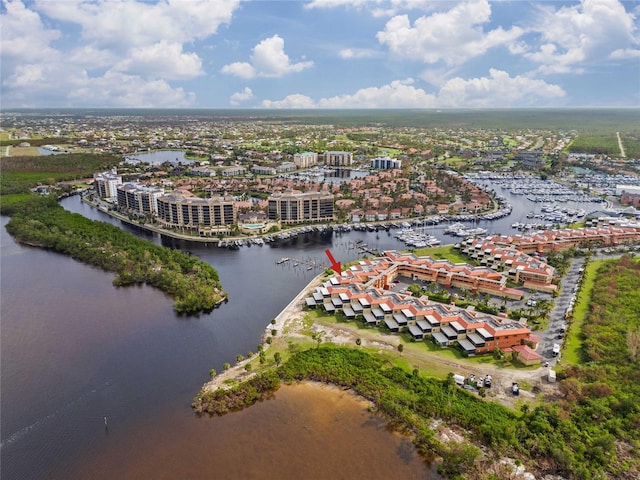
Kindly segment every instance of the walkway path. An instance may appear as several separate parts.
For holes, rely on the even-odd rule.
[[[626,159],[626,155],[623,144],[621,140],[620,133],[618,132],[616,132],[619,148],[621,157]]]

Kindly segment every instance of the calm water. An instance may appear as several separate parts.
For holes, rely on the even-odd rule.
[[[185,158],[185,152],[178,150],[162,150],[160,151],[130,155],[126,157],[132,162],[142,162],[154,165],[157,165],[166,162],[177,164],[177,163],[188,164],[194,163],[194,161]]]
[[[17,245],[4,229],[6,218],[0,220],[1,293],[1,468],[2,478],[14,479],[155,478],[318,478],[352,478],[360,474],[372,478],[438,478],[417,458],[407,440],[387,432],[381,421],[369,415],[362,403],[343,392],[312,386],[283,388],[271,399],[244,411],[221,418],[196,418],[189,406],[213,367],[219,371],[225,362],[233,363],[236,355],[255,351],[264,328],[317,272],[275,261],[284,256],[329,264],[323,251],[329,247],[337,260],[345,262],[359,257],[352,243],[361,239],[377,250],[405,247],[386,233],[308,234],[278,245],[253,246],[234,251],[209,245],[164,239],[127,226],[81,203],[77,196],[63,200],[65,208],[92,218],[107,221],[159,243],[188,250],[212,264],[219,272],[222,283],[229,294],[229,302],[207,316],[179,317],[173,313],[171,299],[154,289],[143,287],[116,289],[111,284],[113,276],[54,253]],[[479,223],[492,232],[512,232],[509,226],[537,206],[520,197],[505,195],[514,206],[513,214],[499,221]],[[447,244],[457,240],[442,233],[444,225],[426,229]],[[104,425],[103,416],[108,416],[108,431]]]
[[[313,478],[340,478],[339,470],[376,478],[389,478],[389,468],[408,478],[437,478],[413,453],[407,440],[385,431],[380,421],[369,415],[362,404],[342,392],[309,393],[303,388],[282,389],[275,397],[244,412],[221,418],[196,418],[189,404],[206,379],[210,368],[222,369],[223,362],[232,362],[237,354],[256,350],[263,329],[311,277],[311,272],[276,267],[274,259],[284,255],[318,253],[323,240],[312,249],[306,242],[287,248],[252,247],[237,251],[195,245],[215,265],[230,296],[230,302],[209,315],[190,318],[173,315],[171,299],[154,289],[143,287],[116,289],[111,284],[112,276],[58,254],[15,244],[3,228],[7,220],[3,217],[1,236],[2,282],[1,381],[2,424],[1,476],[8,479],[163,478],[275,478],[298,478],[303,471]],[[103,417],[108,416],[108,431],[104,425]],[[353,446],[366,444],[369,450]],[[328,419],[318,413],[334,415]]]

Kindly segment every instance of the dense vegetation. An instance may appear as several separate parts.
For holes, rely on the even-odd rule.
[[[618,141],[615,133],[611,132],[601,134],[587,133],[581,134],[576,137],[569,147],[569,151],[573,153],[604,154],[617,157],[620,156],[620,151]]]
[[[274,110],[236,109],[228,110],[200,109],[195,111],[191,109],[126,109],[125,116],[138,117],[142,122],[149,118],[168,117],[176,125],[196,119],[208,121],[214,118],[221,122],[258,121],[279,121],[284,124],[353,126],[374,125],[445,128],[470,127],[517,129],[539,129],[541,124],[550,129],[583,130],[606,129],[614,131],[623,131],[636,125],[638,121],[638,109],[626,108],[597,109],[597,115],[581,109],[553,108],[525,108],[523,109],[395,109],[316,109]],[[91,110],[92,116],[114,115],[114,110]],[[86,113],[82,109],[65,111],[69,115],[74,115],[80,118],[86,117]],[[12,125],[8,120],[2,124],[6,129]],[[21,112],[29,111],[21,108]]]
[[[559,474],[569,478],[602,478],[620,468],[633,468],[631,463],[624,465],[616,459],[615,438],[605,427],[597,426],[592,419],[588,425],[577,425],[568,414],[566,405],[543,404],[530,410],[527,405],[518,413],[496,403],[486,402],[455,385],[451,377],[444,381],[422,377],[417,370],[408,373],[397,367],[391,367],[378,357],[359,350],[326,346],[297,353],[276,370],[278,378],[270,374],[264,374],[228,390],[202,391],[192,404],[198,413],[222,414],[245,407],[267,397],[283,382],[306,380],[322,381],[349,388],[373,402],[378,412],[388,418],[393,427],[411,435],[418,451],[428,459],[442,457],[440,472],[452,478],[496,478],[495,465],[488,468],[492,457],[509,455],[530,464],[541,473]],[[466,431],[473,442],[486,445],[493,453],[482,457],[479,447],[439,441],[432,428],[434,419],[441,419]]]
[[[640,131],[636,131],[632,132],[621,133],[621,138],[625,152],[627,157],[631,159],[636,159],[640,158]]]
[[[19,242],[51,249],[71,256],[81,261],[115,273],[114,285],[120,286],[147,283],[175,297],[174,309],[180,313],[195,313],[211,310],[223,300],[225,295],[221,289],[217,272],[208,264],[186,253],[159,246],[123,231],[117,227],[106,223],[90,220],[78,214],[73,214],[65,210],[51,197],[35,197],[13,205],[10,211],[12,217],[6,228]]]
[[[94,172],[107,169],[118,162],[119,158],[113,155],[71,154],[61,154],[33,157],[4,157],[0,159],[0,168],[2,172],[0,179],[0,194],[7,195],[27,192],[31,188],[38,185],[54,185],[61,181],[91,177]]]
[[[560,386],[564,396],[559,406],[594,447],[585,454],[608,465],[611,473],[620,478],[639,478],[638,461],[640,457],[640,290],[636,287],[640,273],[640,261],[630,256],[624,256],[619,260],[606,262],[599,270],[591,292],[590,308],[582,327],[583,347],[582,355],[585,361],[582,365],[569,367],[562,372]]]
[[[108,158],[85,155],[58,155],[38,158],[2,159],[2,192],[0,212],[11,217],[6,229],[19,242],[51,249],[116,274],[114,285],[121,286],[145,283],[158,288],[174,297],[174,307],[177,312],[191,314],[211,310],[222,302],[227,295],[222,291],[216,270],[206,263],[186,253],[159,246],[135,236],[107,223],[90,220],[78,214],[72,214],[61,207],[54,197],[31,194],[28,189],[35,184],[67,180],[90,175],[94,168],[104,166],[109,162]]]
[[[413,435],[417,449],[428,457],[439,456],[444,458],[439,471],[452,478],[501,478],[474,447],[442,444],[431,430],[433,419],[443,419],[450,425],[456,425],[470,432],[471,440],[489,446],[497,456],[509,455],[536,466],[541,473],[556,473],[568,478],[588,479],[609,478],[640,478],[640,292],[637,288],[637,279],[640,274],[640,261],[626,255],[619,260],[606,263],[599,271],[592,293],[589,316],[583,329],[584,345],[584,365],[566,367],[559,372],[561,397],[535,406],[524,403],[518,413],[496,404],[485,402],[452,384],[451,380],[441,381],[424,378],[416,371],[408,373],[360,350],[326,347],[298,353],[276,371],[280,381],[318,380],[350,388],[374,402],[379,412],[387,417],[394,426]],[[194,405],[197,411],[218,414],[245,406],[268,396],[271,388],[276,389],[279,383],[272,375],[269,383],[263,378],[248,386],[242,384],[229,391],[201,392]],[[265,387],[256,391],[256,385]]]

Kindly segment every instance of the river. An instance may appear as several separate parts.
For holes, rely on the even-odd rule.
[[[1,361],[1,474],[7,479],[162,478],[351,478],[361,475],[371,478],[438,478],[437,474],[417,457],[405,438],[387,432],[380,420],[370,414],[359,400],[343,392],[312,387],[286,387],[277,392],[274,399],[222,418],[197,418],[189,407],[192,399],[206,380],[211,367],[219,371],[225,362],[233,363],[237,354],[255,352],[264,328],[317,272],[292,263],[275,264],[282,257],[328,263],[323,250],[330,248],[337,261],[347,262],[360,256],[353,244],[360,239],[376,250],[405,248],[390,232],[312,233],[281,243],[230,250],[207,244],[177,241],[129,227],[82,203],[77,196],[62,200],[63,207],[91,218],[111,222],[155,242],[188,250],[215,266],[230,300],[210,314],[183,318],[172,313],[172,299],[150,287],[113,288],[112,275],[46,250],[17,245],[4,229],[8,219],[2,217],[0,238],[2,310]],[[515,206],[511,216],[483,224],[493,232],[511,233],[510,225],[535,207],[524,198],[504,196]],[[443,234],[444,225],[426,228],[446,244],[457,239]]]

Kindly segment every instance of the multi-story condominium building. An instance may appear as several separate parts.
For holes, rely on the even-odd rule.
[[[313,222],[329,222],[334,220],[334,198],[333,194],[324,192],[296,193],[290,191],[288,192],[276,193],[270,196],[268,200],[268,216],[269,220],[276,221],[280,220],[283,224],[291,224]]]
[[[371,168],[378,169],[398,169],[402,168],[402,161],[397,159],[393,159],[389,157],[378,157],[373,159],[372,159],[370,164]]]
[[[323,157],[324,155],[324,163],[329,166],[346,167],[351,166],[353,162],[353,157],[351,152],[339,151],[325,151]]]
[[[208,177],[212,177],[216,176],[216,171],[211,168],[212,167],[206,166],[197,166],[189,169],[189,174],[197,176]]]
[[[276,167],[277,174],[278,173],[282,173],[295,172],[297,168],[294,162],[282,162],[281,164]]]
[[[157,213],[158,209],[157,199],[165,194],[164,189],[160,187],[151,186],[135,183],[129,183],[117,186],[117,202],[119,207],[127,211],[145,214],[153,214]]]
[[[251,167],[252,174],[253,173],[259,175],[275,175],[277,172],[275,168],[266,166],[255,165]]]
[[[304,152],[302,153],[298,153],[294,155],[294,163],[296,167],[301,169],[308,168],[315,166],[318,162],[318,154],[314,152]]]
[[[582,247],[591,245],[602,246],[616,246],[621,244],[637,242],[640,238],[640,226],[624,226],[608,225],[603,226],[556,230],[542,230],[526,235],[494,236],[484,239],[497,244],[510,244],[516,246],[518,250],[527,253],[555,251],[560,251],[575,247]]]
[[[540,151],[523,151],[517,153],[514,158],[517,160],[521,161],[522,167],[529,170],[536,170],[542,168],[544,165],[543,153]]]
[[[421,260],[410,256],[395,256],[395,252],[385,252],[385,256],[377,259],[365,260],[327,281],[305,300],[309,308],[321,308],[330,313],[340,311],[349,321],[359,318],[371,326],[384,325],[392,332],[408,332],[415,340],[428,339],[443,347],[457,345],[470,355],[486,353],[499,349],[517,348],[540,359],[541,357],[533,351],[537,346],[538,338],[524,325],[506,318],[487,314],[430,301],[425,297],[418,298],[389,290],[387,281],[399,274],[406,275],[407,262]]]
[[[168,228],[184,228],[198,231],[200,235],[226,234],[230,233],[232,226],[236,222],[237,212],[232,198],[219,196],[208,198],[203,198],[188,196],[174,192],[173,194],[160,197],[157,201],[158,205],[158,221]]]
[[[226,168],[221,171],[221,175],[225,177],[236,176],[244,175],[246,173],[246,169],[243,167],[237,166],[233,166],[235,167],[230,167]]]
[[[122,184],[122,177],[117,175],[116,170],[93,174],[95,190],[98,196],[104,199],[115,200],[117,197],[117,186]]]

